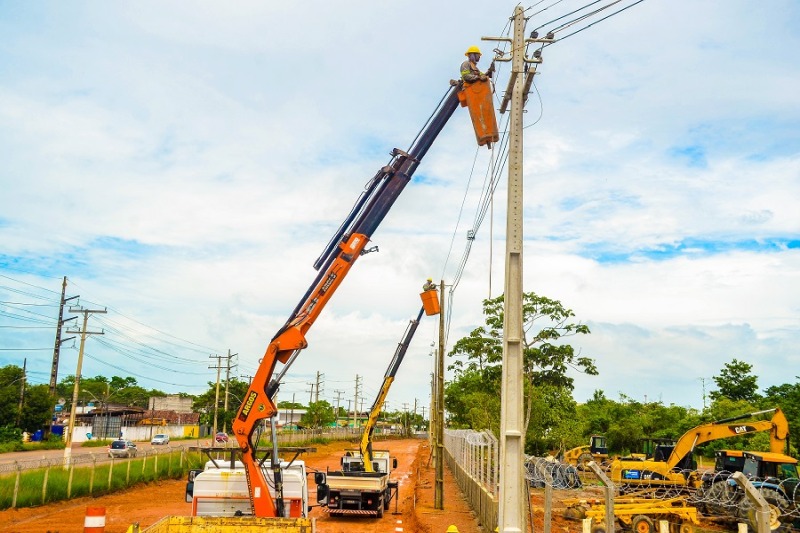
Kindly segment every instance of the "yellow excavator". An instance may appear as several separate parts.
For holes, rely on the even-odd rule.
[[[665,460],[635,460],[615,459],[610,465],[610,479],[616,484],[634,485],[653,487],[668,487],[685,486],[697,488],[703,483],[697,473],[692,453],[696,447],[710,441],[760,432],[770,432],[770,451],[776,453],[784,452],[788,445],[789,429],[787,420],[781,409],[777,408],[755,412],[702,424],[688,431],[680,437],[672,449],[664,451]],[[768,413],[773,413],[772,419],[742,422]]]

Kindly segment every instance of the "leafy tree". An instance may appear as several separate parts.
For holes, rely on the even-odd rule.
[[[82,376],[80,383],[80,389],[78,399],[79,405],[85,405],[92,402],[98,405],[105,403],[148,408],[149,397],[157,397],[167,395],[162,391],[155,389],[149,390],[139,386],[135,378],[114,376],[109,378],[100,375],[92,377]],[[71,407],[71,403],[74,389],[75,375],[67,375],[57,385],[57,395],[67,401],[63,408],[68,411]]]
[[[784,412],[791,428],[796,431],[800,426],[800,377],[794,377],[799,381],[792,384],[788,383],[767,388],[764,392],[764,400],[763,407],[770,407],[779,406]],[[796,446],[797,439],[792,439]]]
[[[55,400],[50,394],[49,385],[42,384],[26,387],[25,395],[19,428],[32,434],[37,430],[49,425],[52,413],[54,412]]]
[[[597,370],[593,360],[576,352],[573,346],[560,343],[564,338],[591,333],[587,325],[572,322],[574,315],[573,311],[564,307],[560,302],[531,292],[522,294],[523,314],[523,369],[526,391],[535,391],[537,387],[550,386],[571,393],[574,380],[567,374],[570,369],[596,376]],[[483,390],[491,394],[499,390],[499,369],[502,363],[504,308],[504,296],[484,300],[483,305],[486,327],[478,327],[467,336],[456,342],[449,356],[462,358],[454,361],[449,368],[456,371],[456,382],[468,374],[472,380],[479,376],[493,379],[484,384]],[[526,397],[525,428],[529,428],[536,395],[528,393]],[[470,400],[471,410],[477,405]],[[495,415],[495,419],[499,418],[499,410]],[[463,397],[461,403],[466,406]],[[462,418],[468,416],[462,412]]]
[[[55,404],[49,393],[49,387],[45,385],[25,385],[22,411],[19,407],[20,393],[25,382],[23,368],[13,365],[0,368],[0,425],[27,431],[32,433],[48,424]]]
[[[757,376],[752,374],[752,365],[734,358],[730,363],[726,363],[721,370],[719,375],[712,378],[720,389],[709,393],[710,398],[714,401],[722,397],[734,400],[743,400],[752,403],[756,402],[759,398],[757,380]]]
[[[456,379],[445,386],[445,407],[450,416],[449,426],[455,428],[469,428],[479,431],[488,429],[499,435],[500,393],[500,366],[494,366],[490,368],[480,369],[476,367],[471,367],[457,372]]]
[[[21,389],[23,385],[24,379],[23,369],[15,365],[8,365],[0,369],[0,426],[16,427],[19,415],[19,401]]]
[[[335,420],[334,408],[326,400],[322,400],[310,403],[306,411],[302,416],[300,421],[300,425],[306,427],[315,429],[332,424]]]
[[[220,432],[224,428],[229,429],[249,388],[249,383],[232,377],[228,383],[229,402],[227,411],[224,409],[225,387],[225,379],[220,382],[219,404],[217,406],[217,427]],[[200,423],[209,426],[213,425],[214,415],[214,409],[216,397],[216,382],[208,382],[208,391],[194,397],[192,406],[193,410],[200,413]]]

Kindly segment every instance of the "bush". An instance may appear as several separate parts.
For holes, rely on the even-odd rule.
[[[15,442],[22,443],[22,432],[19,428],[11,426],[4,426],[0,428],[0,443],[11,443]]]

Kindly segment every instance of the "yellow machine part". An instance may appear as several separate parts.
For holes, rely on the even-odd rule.
[[[315,520],[311,518],[291,518],[239,517],[180,516],[167,516],[146,529],[141,530],[142,533],[315,533]],[[127,533],[141,533],[137,524],[128,528]]]
[[[480,81],[469,84],[464,83],[464,87],[458,94],[458,98],[462,107],[468,107],[470,115],[474,128],[478,144],[482,146],[499,140],[499,135],[495,112],[491,83],[487,81]]]

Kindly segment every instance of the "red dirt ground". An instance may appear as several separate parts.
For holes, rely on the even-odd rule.
[[[448,469],[444,468],[444,510],[435,510],[434,505],[435,472],[427,440],[410,439],[376,442],[375,449],[388,449],[399,461],[392,478],[399,481],[399,500],[391,502],[390,510],[381,519],[362,517],[329,517],[322,508],[314,507],[309,514],[317,520],[317,531],[321,533],[355,533],[392,532],[444,533],[450,525],[456,525],[460,533],[482,533],[481,528]],[[106,533],[124,533],[132,523],[138,522],[143,529],[166,515],[190,515],[191,505],[184,502],[185,480],[172,480],[140,486],[109,496],[83,498],[32,508],[0,511],[0,533],[82,533],[86,506],[106,507]],[[602,498],[599,486],[577,494],[573,491],[554,491],[554,498],[551,529],[552,533],[578,533],[582,531],[581,522],[568,520],[563,517],[564,505],[560,500],[568,498]],[[354,447],[353,443],[336,442],[326,445],[317,445],[317,452],[304,454],[303,458],[309,470],[337,469],[344,449]],[[543,490],[533,490],[531,499],[534,531],[544,531],[544,501]],[[310,486],[309,502],[315,506],[316,496],[312,479]]]
[[[360,517],[329,517],[322,508],[314,507],[309,515],[317,519],[317,530],[321,533],[342,533],[403,532],[444,533],[450,524],[456,525],[461,533],[477,533],[481,531],[474,516],[447,469],[445,478],[444,511],[433,509],[434,470],[432,462],[428,465],[429,449],[426,441],[412,439],[376,442],[376,449],[389,449],[398,459],[398,467],[392,477],[400,482],[399,500],[392,502],[390,510],[380,519]],[[170,480],[136,487],[113,495],[81,498],[32,508],[0,511],[0,533],[82,533],[86,507],[91,506],[106,507],[106,533],[124,533],[132,523],[138,522],[143,529],[166,515],[189,515],[192,506],[184,501],[185,480]],[[337,469],[345,447],[354,447],[352,443],[337,442],[317,447],[317,451],[303,456],[309,469]],[[312,504],[317,504],[312,481],[309,499]]]

